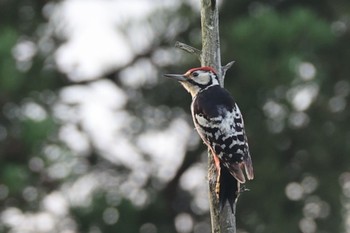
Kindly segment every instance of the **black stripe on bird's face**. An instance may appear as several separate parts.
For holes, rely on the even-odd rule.
[[[209,86],[212,85],[212,80],[210,79],[208,83],[204,84],[199,83],[194,80],[196,79],[189,79],[186,81],[193,85],[197,86],[201,89],[204,89]]]

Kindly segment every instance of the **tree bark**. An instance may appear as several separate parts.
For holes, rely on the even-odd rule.
[[[223,81],[221,69],[221,57],[220,48],[219,29],[218,8],[215,0],[201,0],[201,18],[202,40],[201,66],[210,66],[216,69],[217,72],[221,81],[221,85],[223,86]]]
[[[175,43],[175,47],[183,50],[198,57],[201,63],[201,66],[209,66],[215,69],[219,77],[220,85],[224,87],[224,77],[227,70],[233,65],[233,61],[224,66],[221,65],[220,41],[219,34],[219,23],[218,8],[215,0],[201,0],[201,17],[202,39],[202,51],[180,42]],[[215,192],[217,173],[213,158],[210,151],[208,149],[208,169],[209,191],[210,212],[212,227],[212,233],[236,233],[236,227],[235,214],[232,213],[230,205],[227,202],[220,213],[220,204]],[[236,208],[234,203],[234,210]]]
[[[221,65],[220,41],[219,34],[219,20],[218,7],[215,0],[201,0],[201,17],[202,39],[201,64],[203,66],[211,66],[216,70],[222,87],[224,86],[224,76],[227,69],[231,67],[232,62],[223,67]],[[228,202],[224,207],[220,213],[219,207],[219,201],[216,195],[215,189],[217,174],[213,159],[213,157],[208,150],[208,169],[209,191],[210,210],[212,227],[212,233],[236,233],[236,225],[235,216],[232,212]]]

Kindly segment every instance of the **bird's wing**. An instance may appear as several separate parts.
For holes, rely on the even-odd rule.
[[[243,173],[243,169],[244,170],[249,180],[253,179],[254,177],[252,162],[249,150],[248,141],[244,129],[244,124],[242,116],[239,109],[236,104],[232,111],[226,109],[220,110],[220,117],[219,117],[213,121],[217,120],[217,123],[212,121],[212,126],[214,126],[211,134],[207,135],[207,140],[212,150],[218,157],[229,171],[240,183],[244,183],[246,179]]]
[[[243,172],[244,169],[248,179],[253,179],[253,168],[249,150],[247,138],[245,134],[243,118],[237,105],[227,91],[219,87],[209,89],[206,91],[213,91],[213,93],[205,95],[204,92],[199,94],[193,101],[191,107],[193,119],[198,132],[203,141],[209,146],[211,150],[220,160],[223,164],[239,182],[244,183],[245,179]],[[214,93],[216,98],[210,98],[207,96],[214,96]]]

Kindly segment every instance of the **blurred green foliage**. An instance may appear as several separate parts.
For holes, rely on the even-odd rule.
[[[9,59],[7,58],[12,57],[11,48],[15,46],[18,35],[13,29],[6,28],[2,28],[1,33],[0,39],[1,41],[0,49],[1,67],[0,72],[1,70],[1,83],[0,87],[3,93],[15,92],[19,85],[21,84],[18,77],[19,73],[16,68],[16,64],[14,60],[15,59]]]

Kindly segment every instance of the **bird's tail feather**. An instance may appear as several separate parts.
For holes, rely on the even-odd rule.
[[[220,185],[219,197],[220,211],[225,207],[226,201],[227,201],[231,208],[233,215],[234,213],[234,205],[237,199],[239,194],[240,184],[230,173],[227,168],[222,165],[221,164],[221,168],[220,181],[219,179]]]

